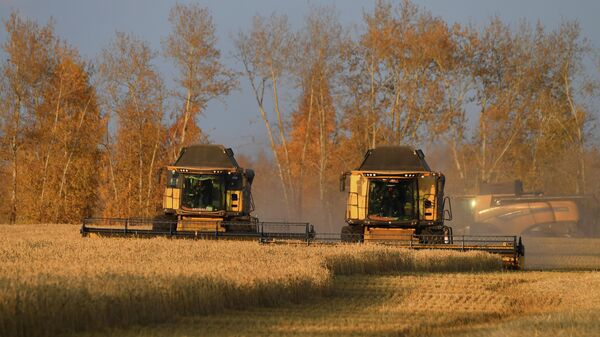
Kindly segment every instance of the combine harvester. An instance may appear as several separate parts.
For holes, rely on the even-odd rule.
[[[444,220],[451,220],[452,214],[449,199],[444,197],[444,175],[430,170],[422,151],[400,146],[376,148],[368,151],[359,169],[343,173],[340,180],[340,188],[344,191],[349,177],[349,188],[346,215],[347,226],[343,226],[341,233],[315,233],[312,226],[308,223],[262,222],[251,215],[253,208],[251,188],[254,171],[239,167],[231,150],[219,145],[196,145],[184,149],[174,164],[167,167],[167,178],[163,201],[164,215],[150,219],[131,218],[127,219],[103,218],[85,219],[81,231],[82,235],[151,237],[160,236],[207,239],[226,239],[257,240],[261,242],[275,242],[317,244],[328,244],[340,242],[358,242],[396,245],[412,249],[441,249],[465,251],[474,250],[500,254],[506,268],[521,269],[524,249],[521,239],[516,236],[453,236],[452,228],[444,225]]]
[[[519,236],[453,236],[452,228],[444,225],[444,220],[452,220],[452,210],[449,197],[444,197],[445,176],[441,173],[432,171],[426,161],[422,151],[402,146],[387,146],[369,150],[359,168],[352,171],[343,173],[340,180],[340,189],[344,191],[349,176],[349,186],[346,216],[346,223],[341,232],[341,242],[373,242],[398,245],[413,249],[441,249],[465,251],[470,250],[483,251],[502,255],[504,266],[511,269],[521,269],[524,255],[524,247]]]
[[[542,192],[524,192],[522,181],[516,180],[511,182],[488,184],[481,184],[478,195],[455,196],[453,199],[455,206],[456,231],[466,234],[474,234],[478,235],[491,234],[499,235],[511,233],[529,236],[570,237],[576,236],[596,237],[600,235],[598,223],[599,208],[597,199],[592,195],[567,195],[547,196]]]
[[[315,233],[309,223],[261,222],[250,214],[254,209],[251,188],[254,177],[254,170],[241,168],[235,159],[233,151],[220,145],[193,145],[182,150],[177,160],[171,165],[166,167],[166,184],[163,196],[163,214],[153,218],[92,218],[84,220],[81,232],[83,236],[93,235],[104,236],[130,236],[147,237],[162,236],[213,239],[227,238],[232,239],[258,239],[262,241],[287,240],[301,240]]]

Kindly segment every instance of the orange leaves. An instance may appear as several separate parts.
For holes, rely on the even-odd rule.
[[[19,97],[8,107],[13,115],[2,115],[2,123],[6,128],[2,135],[3,141],[12,143],[12,153],[7,166],[11,166],[11,221],[28,222],[53,221],[60,222],[78,222],[82,217],[91,215],[99,179],[98,175],[99,159],[97,146],[103,132],[101,116],[97,105],[95,90],[90,83],[88,66],[79,56],[75,49],[55,37],[52,24],[40,28],[35,22],[22,19],[14,12],[6,25],[9,37],[3,48],[11,57],[5,65],[4,79],[11,83],[10,89],[2,93],[5,97]]]

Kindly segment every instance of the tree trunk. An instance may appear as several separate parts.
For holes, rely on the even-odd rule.
[[[319,85],[319,94],[320,98],[319,111],[319,143],[320,147],[319,156],[319,196],[322,207],[325,199],[325,174],[326,170],[328,153],[327,154],[326,133],[326,118],[325,103],[323,95],[323,79],[321,78]]]
[[[39,221],[43,221],[43,213],[46,208],[44,205],[45,189],[47,181],[48,169],[51,153],[52,155],[52,149],[48,149],[45,155],[43,172],[42,173],[42,184],[40,193],[39,212]],[[50,134],[52,141],[45,145],[49,146],[52,144],[58,123],[59,112],[63,89],[63,79],[61,75],[58,96],[55,111],[54,122]]]
[[[147,193],[145,209],[146,209],[146,215],[148,215],[148,213],[150,206],[151,194],[153,186],[153,169],[158,148],[160,140],[160,125],[158,125],[157,128],[156,140],[151,159],[148,174]]]
[[[566,97],[569,105],[569,110],[574,121],[575,121],[578,152],[579,157],[578,160],[579,170],[578,174],[579,178],[576,184],[576,194],[585,194],[586,181],[585,162],[585,147],[583,131],[583,121],[580,120],[577,109],[571,94],[569,76],[569,62],[565,67],[563,75],[565,88]]]
[[[299,188],[298,199],[299,219],[303,219],[303,197],[304,175],[304,169],[306,154],[310,137],[310,128],[312,119],[313,101],[314,96],[313,91],[313,87],[312,78],[311,76],[309,107],[306,125],[305,135],[303,145],[301,156],[299,171],[299,179],[298,184]]]
[[[12,142],[11,146],[13,167],[12,174],[12,185],[11,202],[11,206],[10,219],[9,220],[11,224],[15,224],[17,217],[17,191],[18,161],[18,156],[17,135],[16,131],[12,138]]]
[[[478,182],[485,182],[487,173],[486,171],[487,153],[487,133],[485,117],[486,104],[487,102],[484,97],[482,104],[480,112],[480,139],[481,143],[480,152],[480,178]]]
[[[191,96],[192,94],[190,89],[187,90],[187,95],[184,113],[184,118],[182,127],[181,136],[179,143],[179,147],[177,153],[173,154],[176,156],[172,159],[174,160],[178,158],[175,157],[180,153],[184,146],[185,139],[186,137],[187,125],[189,121],[190,108],[191,100]]]
[[[286,215],[289,209],[289,198],[287,189],[281,164],[276,148],[276,144],[274,138],[273,132],[271,127],[263,104],[264,94],[265,79],[262,80],[260,92],[253,80],[251,71],[248,67],[248,63],[244,62],[244,66],[249,78],[249,80],[257,102],[261,116],[267,130],[267,134],[269,138],[271,150],[274,156],[275,162],[277,166],[283,194],[284,198],[285,206]]]
[[[284,175],[291,196],[293,196],[293,186],[291,178],[289,153],[286,140],[284,127],[282,115],[279,106],[279,102],[277,84],[277,78],[274,73],[273,69],[271,69],[271,75],[273,90],[273,94],[274,106],[277,118],[279,131],[279,135],[281,143],[284,153],[285,164]],[[292,205],[287,205],[288,209],[287,211],[288,213],[292,210],[288,208]],[[293,199],[288,201],[293,202]]]
[[[139,148],[138,163],[139,167],[138,168],[138,196],[137,213],[140,214],[143,212],[143,204],[142,200],[143,196],[143,173],[144,169],[143,150],[142,133],[141,127],[139,136],[138,134],[139,140],[139,145],[138,143]]]
[[[114,172],[114,165],[112,161],[112,153],[109,152],[108,155],[109,164],[109,168],[111,179],[113,191],[113,199],[115,202],[117,206],[116,213],[120,215],[120,209],[119,207],[120,203],[118,197],[118,190],[116,184],[116,180]]]
[[[460,179],[464,182],[465,178],[465,173],[464,175],[463,169],[458,156],[457,144],[456,137],[458,136],[455,136],[451,138],[451,149],[454,163],[457,170],[459,174]]]
[[[17,201],[18,203],[17,195],[18,181],[17,183],[18,175],[18,138],[20,125],[21,101],[20,97],[17,98],[17,102],[13,116],[15,128],[14,128],[12,137],[11,142],[11,151],[13,167],[12,174],[11,206],[9,221],[11,224],[15,224],[17,220]]]
[[[371,148],[375,148],[376,144],[376,133],[375,110],[375,64],[374,55],[372,52],[371,56],[370,73],[370,117],[368,121],[368,125],[368,129],[372,129],[371,144]],[[368,134],[371,130],[366,130]]]
[[[76,130],[73,133],[76,138],[72,147],[70,149],[67,143],[66,146],[66,155],[67,159],[63,168],[61,178],[58,195],[58,199],[55,206],[55,222],[58,222],[60,207],[61,203],[63,202],[62,197],[63,190],[66,183],[66,177],[69,169],[73,154],[75,150],[79,145],[79,141],[80,131],[82,127],[86,117],[91,100],[92,96],[91,95],[88,99],[84,108],[81,112],[81,116],[79,119]]]

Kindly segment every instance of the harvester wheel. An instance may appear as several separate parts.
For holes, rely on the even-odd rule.
[[[177,223],[177,219],[175,216],[167,215],[160,215],[153,218],[152,226],[152,230],[158,232],[167,232],[171,233],[176,231]]]
[[[353,243],[362,242],[363,238],[362,226],[344,226],[341,230],[341,241],[344,242],[348,242]]]

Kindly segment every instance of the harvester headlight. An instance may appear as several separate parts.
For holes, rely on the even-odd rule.
[[[474,199],[473,198],[470,202],[470,204],[471,208],[475,208],[476,206],[476,200]]]

